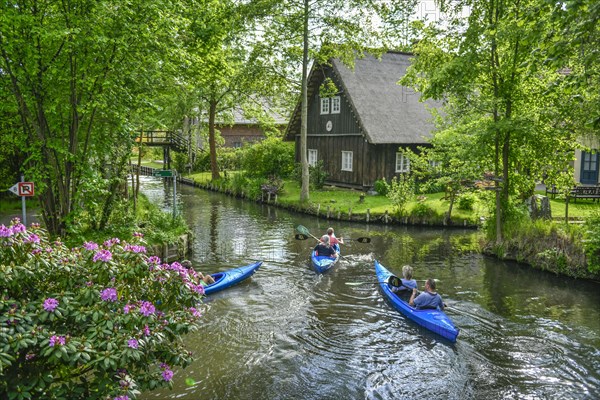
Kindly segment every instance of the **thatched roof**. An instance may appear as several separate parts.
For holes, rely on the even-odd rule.
[[[389,52],[382,55],[381,60],[369,55],[355,60],[354,69],[350,69],[337,59],[332,60],[332,68],[339,81],[342,91],[352,106],[366,139],[372,144],[419,144],[426,143],[431,136],[430,132],[433,130],[432,117],[425,104],[419,101],[420,94],[397,83],[400,78],[405,75],[407,68],[410,64],[410,58],[414,56],[406,53]],[[300,102],[293,114],[288,129],[287,136],[291,139],[295,134],[299,134],[300,124]],[[439,103],[427,102],[431,106],[439,106]],[[314,75],[311,73],[311,83],[315,84]],[[311,92],[319,88],[313,86]]]

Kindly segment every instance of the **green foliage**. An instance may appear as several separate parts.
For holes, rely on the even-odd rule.
[[[234,174],[228,181],[228,185],[230,189],[233,193],[238,195],[244,192],[248,193],[248,188],[250,180],[247,177],[245,173]]]
[[[217,158],[218,158],[220,167],[222,170],[227,171],[225,170],[234,171],[244,169],[244,164],[243,159],[246,155],[248,149],[234,148],[230,148],[224,147],[219,150]],[[208,163],[210,166],[210,159]]]
[[[466,211],[472,211],[476,200],[476,198],[473,194],[469,193],[461,194],[458,200],[458,209]]]
[[[374,185],[373,189],[380,195],[387,196],[388,192],[389,185],[385,179],[386,178],[384,178],[374,181]]]
[[[410,211],[410,215],[413,216],[421,218],[427,218],[431,217],[436,216],[436,212],[433,208],[423,201],[418,201],[415,205]]]
[[[198,328],[203,288],[197,284],[197,273],[178,264],[164,264],[156,257],[146,255],[145,242],[139,233],[129,243],[113,237],[102,244],[87,242],[71,249],[58,240],[51,241],[45,231],[35,224],[29,230],[15,220],[10,227],[0,226],[0,339],[0,391],[8,398],[100,399],[134,398],[142,391],[172,385],[173,367],[190,365],[192,355],[184,346],[183,336]]]
[[[283,142],[282,139],[275,137],[270,137],[247,148],[242,160],[242,167],[250,177],[268,177],[274,175],[284,178],[290,176],[294,168],[294,144],[291,142]]]
[[[254,200],[258,200],[262,198],[262,186],[268,182],[265,178],[253,178],[248,180],[248,183],[245,189],[246,197]]]
[[[338,93],[338,89],[337,87],[331,78],[327,77],[323,81],[320,87],[319,88],[319,96],[322,98],[326,98],[336,96]]]
[[[180,174],[185,173],[187,173],[189,168],[189,158],[187,153],[179,152],[173,152],[173,166],[176,171]]]
[[[210,171],[210,154],[207,152],[203,152],[198,154],[193,165],[193,171],[199,172],[203,172]]]
[[[23,163],[19,166],[28,179],[35,182],[45,224],[53,234],[63,234],[69,214],[83,205],[96,201],[100,208],[98,223],[102,226],[110,213],[115,191],[109,184],[100,198],[98,191],[86,191],[82,189],[102,182],[98,178],[111,179],[105,168],[107,164],[121,164],[122,153],[130,154],[134,136],[130,134],[140,128],[135,119],[141,108],[145,121],[152,120],[152,100],[156,89],[164,86],[161,81],[172,62],[180,63],[177,52],[166,51],[178,47],[172,42],[179,22],[174,13],[181,9],[172,4],[135,1],[118,4],[118,11],[104,3],[92,2],[69,4],[47,3],[41,10],[36,7],[15,7],[6,3],[0,4],[0,23],[2,30],[0,69],[3,73],[0,88],[3,107],[1,126],[3,146],[19,149]],[[114,165],[110,174],[124,177],[125,173]],[[5,132],[20,140],[5,140]]]
[[[309,168],[310,184],[313,189],[322,189],[328,176],[328,174],[325,169],[322,160],[318,160],[315,166],[310,165]]]
[[[600,270],[600,212],[597,211],[586,220],[585,229],[583,236],[583,245],[587,258],[588,266],[588,270],[593,273],[598,273]]]
[[[319,160],[315,166],[309,165],[309,182],[310,188],[318,190],[323,188],[328,175],[323,165],[322,160]],[[302,182],[302,167],[300,163],[297,163],[293,172],[292,175],[295,180],[300,183]]]
[[[591,135],[579,122],[590,118],[578,113],[587,106],[576,105],[597,98],[598,90],[592,94],[573,77],[581,77],[578,55],[585,52],[573,51],[583,43],[574,36],[597,38],[597,29],[586,24],[585,32],[575,34],[571,31],[572,25],[557,21],[557,14],[575,19],[573,8],[580,8],[585,21],[592,21],[594,12],[588,9],[592,2],[585,0],[572,8],[556,3],[538,1],[505,3],[486,0],[475,2],[458,0],[450,6],[449,2],[442,2],[447,12],[446,26],[440,27],[434,24],[421,24],[420,39],[413,49],[418,56],[400,82],[421,92],[424,98],[444,99],[444,112],[437,115],[437,130],[432,141],[434,160],[442,161],[442,176],[447,179],[446,188],[452,199],[468,181],[482,179],[484,173],[490,173],[503,180],[497,206],[501,208],[497,234],[502,235],[502,231],[509,222],[503,218],[512,211],[508,209],[511,199],[520,200],[529,197],[545,171],[550,183],[558,183],[559,177],[573,176],[571,163],[577,138]],[[586,77],[586,87],[596,81],[598,68],[594,66]],[[469,7],[469,14],[466,18],[459,10]],[[562,49],[555,48],[560,40]],[[584,26],[578,21],[574,25],[580,27]]]
[[[414,195],[414,180],[411,175],[404,174],[399,177],[394,176],[390,184],[386,183],[388,190],[386,197],[390,200],[395,208],[396,213],[400,216],[404,216],[406,213],[406,206]]]

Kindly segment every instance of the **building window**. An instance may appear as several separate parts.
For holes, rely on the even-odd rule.
[[[317,156],[318,154],[316,149],[308,149],[308,164],[313,167],[316,166],[317,162]]]
[[[331,98],[331,113],[334,114],[339,114],[341,111],[341,100],[339,96],[334,96],[336,97]]]
[[[409,158],[407,157],[402,153],[396,153],[396,165],[395,172],[398,173],[407,173],[409,172],[410,162]]]
[[[329,114],[330,112],[330,99],[328,98],[321,98],[321,110],[320,114]]]
[[[436,169],[440,168],[442,164],[441,161],[433,160],[429,160],[429,167],[432,169]]]
[[[349,151],[342,151],[342,165],[341,170],[344,171],[352,171],[353,159],[353,152]]]
[[[233,147],[236,148],[241,148],[242,146],[242,142],[236,141],[237,142],[233,142]]]

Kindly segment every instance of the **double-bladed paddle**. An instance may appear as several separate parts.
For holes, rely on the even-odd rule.
[[[296,240],[306,240],[309,236],[315,239],[316,240],[320,240],[320,239],[310,233],[307,228],[301,225],[300,225],[296,228],[296,230],[301,233],[295,235]],[[344,240],[352,240],[356,241],[360,243],[369,243],[371,242],[371,238],[367,237],[360,237],[356,239],[352,239],[344,238]]]

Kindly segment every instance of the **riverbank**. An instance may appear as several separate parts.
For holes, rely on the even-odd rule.
[[[486,217],[474,214],[470,217],[462,216],[458,218],[454,217],[447,222],[440,215],[433,213],[418,215],[413,214],[399,218],[389,212],[389,204],[377,204],[372,200],[376,197],[387,199],[383,196],[366,196],[362,193],[346,189],[332,188],[323,196],[323,191],[311,193],[311,199],[316,198],[320,200],[331,198],[323,203],[313,201],[301,203],[291,197],[299,198],[299,193],[283,196],[263,194],[260,199],[250,198],[242,192],[236,192],[223,182],[215,183],[207,181],[201,182],[188,177],[182,177],[177,181],[203,189],[222,193],[239,198],[245,198],[289,210],[329,220],[359,222],[392,225],[425,226],[432,227],[480,229],[484,226]],[[482,232],[480,243],[480,252],[500,259],[529,265],[533,268],[576,279],[600,280],[600,273],[588,271],[588,260],[583,244],[584,221],[579,218],[571,218],[569,224],[564,224],[562,219],[544,222],[553,229],[527,229],[511,233],[503,242],[498,244],[485,238]],[[353,212],[353,204],[349,203],[340,204],[334,197],[342,191],[352,192],[361,207],[355,207]],[[370,200],[374,208],[366,208],[366,212],[360,212]],[[442,201],[429,195],[428,201]],[[584,206],[584,212],[591,212],[592,208]]]

